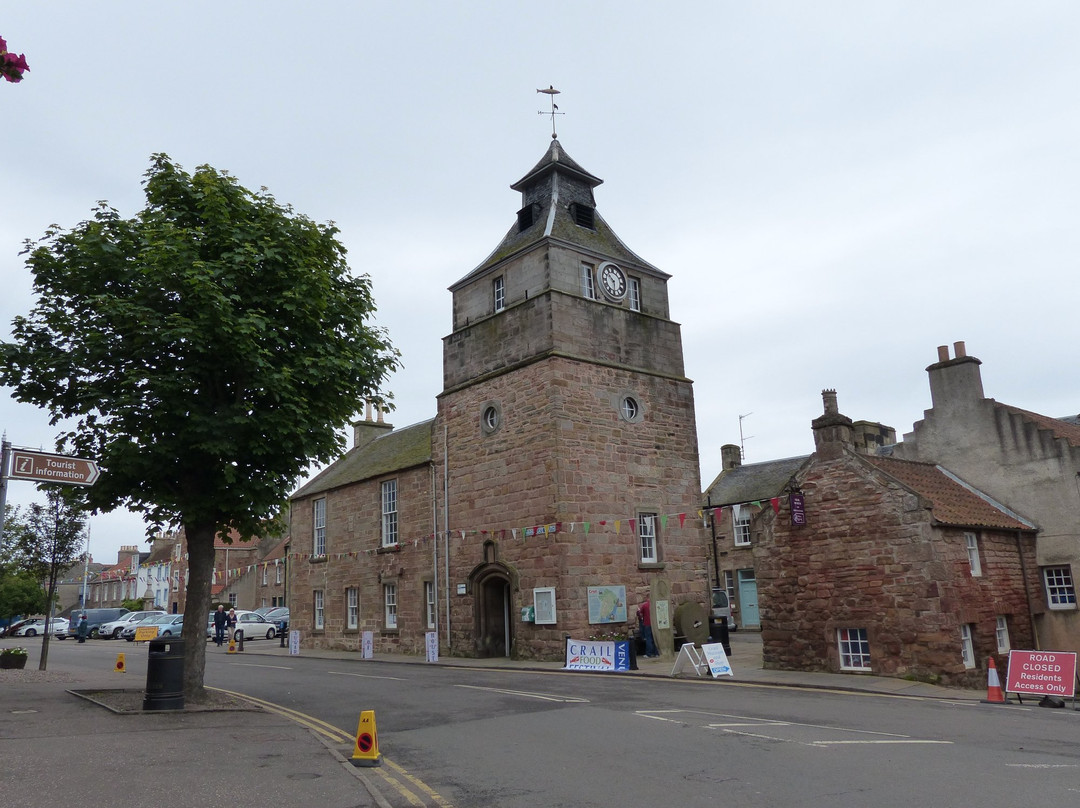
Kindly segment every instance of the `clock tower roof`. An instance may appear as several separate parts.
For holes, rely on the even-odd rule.
[[[554,138],[541,160],[510,188],[522,194],[522,206],[517,215],[517,220],[493,252],[475,269],[450,287],[454,291],[509,258],[534,248],[544,242],[553,241],[581,249],[601,260],[614,260],[665,280],[670,276],[642,259],[626,246],[596,210],[593,189],[604,181],[590,173],[568,155],[559,141]]]

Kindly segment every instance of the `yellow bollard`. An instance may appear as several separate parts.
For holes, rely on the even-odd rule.
[[[381,756],[379,752],[374,711],[363,711],[360,717],[353,754],[350,762],[356,767],[372,767],[381,765]]]
[[[126,673],[125,657],[125,653],[119,653],[115,664],[114,671],[118,673]]]

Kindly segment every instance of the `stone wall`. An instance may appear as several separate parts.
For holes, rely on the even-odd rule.
[[[984,530],[979,533],[983,576],[971,577],[963,529],[944,527],[935,523],[927,502],[847,453],[833,461],[813,461],[799,478],[806,501],[807,526],[792,527],[786,503],[775,517],[768,508],[762,517],[773,525],[754,549],[763,629],[765,667],[799,670],[841,671],[837,634],[843,628],[865,628],[869,640],[872,674],[907,677],[970,687],[986,686],[985,657],[996,653],[996,616],[1007,616],[1013,648],[1031,647],[1032,637],[1027,602],[1028,592],[1039,592],[1032,538],[1022,540],[1028,575],[1026,592],[1016,538],[1012,533]],[[972,624],[976,669],[966,669],[961,654],[961,624]]]

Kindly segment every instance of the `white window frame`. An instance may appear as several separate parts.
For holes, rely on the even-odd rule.
[[[1047,600],[1047,606],[1052,610],[1075,610],[1077,606],[1076,590],[1070,566],[1066,565],[1045,567],[1042,571]]]
[[[731,570],[724,570],[724,581],[725,587],[730,603],[735,603],[735,583],[734,572]]]
[[[351,587],[346,589],[346,628],[354,630],[358,629],[359,621],[359,588]]]
[[[325,598],[323,590],[313,590],[313,626],[314,630],[324,630],[325,626]]]
[[[179,591],[179,570],[174,570],[172,576],[172,591]]]
[[[625,421],[632,422],[636,421],[640,415],[641,409],[639,402],[632,396],[624,396],[620,403],[620,412]]]
[[[581,265],[581,286],[582,296],[595,301],[596,297],[594,275],[594,266],[583,262]]]
[[[398,498],[397,479],[383,481],[381,485],[382,541],[382,547],[394,547],[398,545]]]
[[[996,635],[997,649],[998,653],[1008,653],[1011,649],[1011,645],[1008,627],[1007,616],[997,616],[996,621]]]
[[[973,628],[971,624],[962,624],[960,628],[961,632],[961,648],[963,664],[968,669],[974,669],[976,665],[973,638]]]
[[[656,525],[657,517],[656,513],[640,513],[637,518],[639,539],[640,563],[645,564],[653,564],[658,563],[658,541]]]
[[[503,276],[499,276],[493,279],[493,295],[494,309],[495,313],[502,312],[505,308],[505,281]]]
[[[314,556],[321,557],[326,555],[326,497],[316,499],[312,501],[313,539],[312,552]]]
[[[275,565],[276,571],[276,584],[281,584],[283,575],[283,566],[279,560]]]
[[[970,572],[972,577],[982,577],[982,571],[979,553],[978,535],[973,532],[964,532],[966,549],[970,566]]]
[[[261,580],[261,586],[268,586],[268,568],[266,564],[263,564]]]
[[[633,277],[628,277],[628,295],[629,307],[632,311],[641,312],[641,283],[640,279]]]
[[[437,626],[436,622],[437,618],[435,594],[435,587],[433,581],[424,581],[424,593],[426,613],[426,627],[434,630]]]
[[[398,626],[397,615],[397,587],[395,583],[383,584],[384,604],[384,616],[385,628],[388,630],[396,630]]]
[[[746,547],[751,545],[751,523],[753,514],[747,506],[743,506],[740,510],[737,519],[733,519],[734,546],[739,547]]]
[[[842,628],[837,630],[837,638],[840,657],[840,670],[872,671],[867,631],[865,628]]]
[[[236,608],[238,601],[238,597],[237,593],[233,592],[234,593],[229,593],[228,597],[228,601],[231,607]]]

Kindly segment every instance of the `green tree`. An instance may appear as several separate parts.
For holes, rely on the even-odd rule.
[[[5,544],[11,543],[16,564],[25,574],[26,579],[35,582],[39,602],[33,610],[51,615],[59,577],[81,557],[85,539],[86,520],[80,491],[50,485],[38,487],[46,493],[47,504],[32,503],[25,510],[15,509],[9,526],[5,523]],[[39,665],[39,670],[46,670],[50,635],[47,631],[43,636]]]
[[[206,617],[210,607],[215,535],[249,537],[264,533],[311,462],[328,462],[344,449],[343,430],[365,399],[386,407],[381,387],[399,359],[383,329],[370,324],[375,308],[368,277],[351,275],[334,225],[320,225],[280,204],[265,190],[250,192],[227,174],[203,165],[190,175],[163,154],[154,155],[144,183],[147,206],[130,220],[102,202],[91,218],[67,232],[53,225],[40,241],[27,244],[37,301],[30,315],[13,321],[14,341],[0,348],[0,383],[13,387],[18,400],[48,407],[54,419],[76,418],[75,426],[58,438],[60,449],[98,460],[104,473],[87,493],[89,506],[102,511],[123,505],[145,514],[151,530],[181,525],[188,540],[189,576],[185,614],[185,697],[197,701],[203,697]]]

